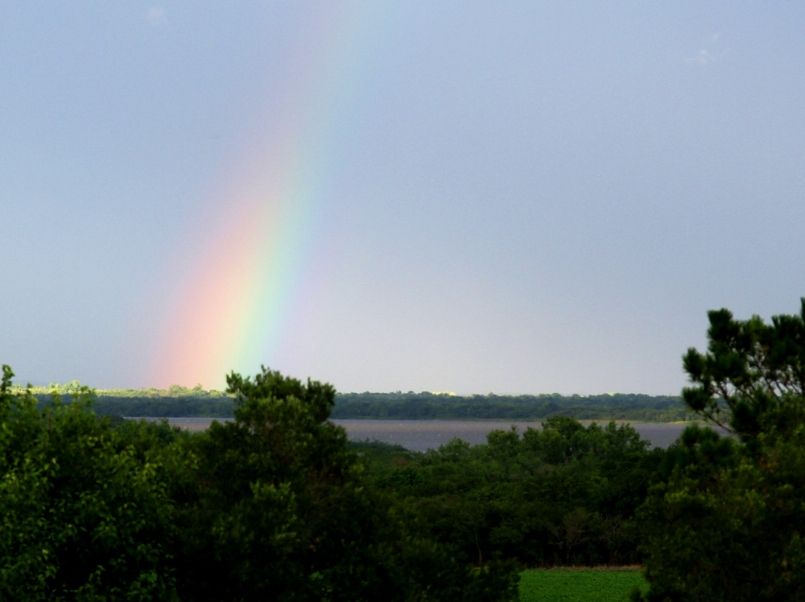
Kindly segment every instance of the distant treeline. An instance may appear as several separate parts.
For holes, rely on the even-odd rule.
[[[221,397],[169,396],[120,396],[101,393],[96,396],[92,407],[97,415],[104,416],[144,417],[201,417],[230,418],[234,416],[234,400],[225,396]],[[53,394],[40,394],[35,395],[42,404],[46,405],[52,402]],[[61,399],[69,403],[71,395],[62,395]]]
[[[609,394],[585,396],[552,394],[507,396],[490,395],[457,396],[422,392],[423,393],[349,393],[337,395],[333,418],[416,419],[510,419],[525,420],[564,416],[579,419],[635,420],[646,421],[675,421],[693,418],[678,396],[654,396],[639,394]]]
[[[582,419],[649,421],[662,422],[684,420],[693,418],[679,397],[636,394],[608,394],[587,396],[550,394],[509,396],[490,395],[457,396],[425,392],[367,393],[338,393],[331,417],[339,419],[505,419],[520,420],[543,419],[560,416]],[[234,401],[221,393],[188,389],[180,391],[99,391],[93,408],[99,414],[138,417],[195,417],[200,416],[226,418],[234,416]],[[44,402],[51,401],[52,395],[37,391],[37,397]],[[63,395],[66,400],[70,397],[68,393]]]

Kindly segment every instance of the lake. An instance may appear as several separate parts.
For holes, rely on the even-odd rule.
[[[364,419],[337,419],[332,422],[345,428],[350,439],[355,441],[374,440],[386,443],[397,444],[414,451],[424,451],[435,448],[455,438],[459,438],[473,444],[484,443],[488,433],[494,430],[508,430],[513,425],[521,432],[529,428],[539,428],[542,421],[452,420],[386,420]],[[631,424],[643,438],[649,441],[653,447],[666,448],[677,439],[688,423],[650,423],[632,422]],[[169,423],[190,430],[197,431],[207,429],[213,419],[204,417],[167,418]],[[605,425],[608,421],[579,421],[585,424],[597,423]]]

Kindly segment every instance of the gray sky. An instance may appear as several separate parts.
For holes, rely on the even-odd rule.
[[[39,384],[76,379],[92,386],[220,385],[229,369],[253,374],[262,363],[297,376],[327,380],[343,391],[396,390],[516,393],[678,392],[685,382],[680,357],[687,347],[705,345],[706,310],[726,306],[742,317],[797,312],[805,273],[805,118],[805,10],[800,3],[476,2],[196,2],[21,2],[0,4],[0,268],[0,362],[12,364],[20,380]]]

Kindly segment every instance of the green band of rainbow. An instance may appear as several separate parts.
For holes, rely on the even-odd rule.
[[[169,295],[164,337],[154,355],[153,382],[162,388],[174,383],[219,388],[230,370],[252,374],[261,364],[276,365],[281,348],[283,328],[294,308],[294,299],[304,293],[303,273],[315,256],[314,248],[326,198],[326,185],[337,153],[333,149],[340,128],[346,127],[349,97],[356,76],[360,31],[369,25],[369,10],[342,3],[328,3],[307,26],[293,55],[294,77],[270,87],[270,93],[283,95],[281,116],[274,115],[266,121],[275,125],[273,131],[245,155],[249,157],[223,193],[209,199],[210,219],[203,219],[199,239],[205,241],[177,290]]]

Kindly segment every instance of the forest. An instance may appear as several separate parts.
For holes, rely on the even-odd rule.
[[[633,591],[633,601],[805,600],[805,299],[800,314],[738,320],[726,309],[709,312],[708,349],[689,349],[682,361],[690,381],[681,398],[688,412],[729,432],[725,437],[707,426],[691,425],[669,449],[651,449],[629,425],[585,426],[569,415],[546,416],[541,429],[491,432],[486,444],[473,446],[457,440],[423,454],[383,444],[348,442],[344,430],[329,421],[338,405],[334,387],[317,381],[302,381],[265,368],[252,377],[231,373],[226,377],[235,420],[215,423],[205,432],[189,433],[163,424],[120,419],[96,413],[97,396],[90,389],[71,384],[68,403],[57,390],[43,403],[32,390],[15,387],[12,368],[4,365],[0,390],[0,600],[440,600],[517,600],[520,570],[530,567],[639,564],[649,585],[647,591]]]
[[[691,420],[695,417],[678,396],[652,396],[643,394],[565,395],[555,394],[529,395],[483,395],[461,396],[426,392],[364,393],[336,393],[331,417],[337,419],[486,419],[539,420],[557,416],[573,417],[582,420],[624,420],[661,422]],[[146,417],[207,417],[230,418],[234,416],[234,398],[225,392],[204,390],[200,387],[188,388],[175,385],[165,390],[152,389],[104,390],[96,392],[93,407],[97,414],[107,416]],[[32,393],[42,402],[47,403],[55,392],[63,401],[69,401],[73,392],[81,387],[78,383],[32,388]]]

